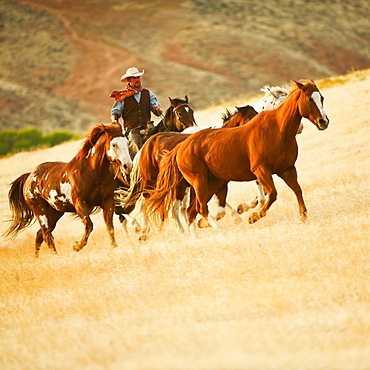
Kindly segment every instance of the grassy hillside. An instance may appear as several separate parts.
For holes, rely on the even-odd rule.
[[[364,0],[322,2],[316,1],[293,1],[189,0],[178,3],[171,1],[125,1],[115,0],[97,1],[3,0],[0,4],[2,24],[0,31],[0,46],[3,54],[0,63],[0,102],[3,113],[0,117],[0,129],[11,125],[15,127],[37,125],[46,131],[49,127],[85,131],[95,123],[108,120],[112,101],[108,96],[111,91],[124,87],[118,80],[127,68],[134,65],[147,71],[142,82],[155,92],[163,106],[167,107],[168,97],[182,97],[187,94],[194,109],[200,109],[234,99],[255,96],[263,85],[287,84],[292,79],[306,78],[318,79],[370,67],[370,35],[368,24],[370,13],[368,1]]]
[[[319,85],[325,99],[325,110],[330,120],[329,128],[321,132],[305,119],[303,133],[297,137],[299,148],[297,170],[308,210],[308,222],[300,223],[296,199],[286,184],[275,177],[278,198],[265,218],[252,225],[248,224],[248,214],[243,214],[241,224],[234,224],[229,215],[220,221],[227,234],[216,234],[213,229],[198,230],[198,238],[176,234],[172,223],[168,223],[161,232],[154,230],[148,242],[140,243],[131,226],[127,237],[116,219],[115,224],[119,247],[112,252],[101,214],[93,215],[94,230],[86,247],[77,254],[71,248],[84,229],[81,222],[70,216],[61,218],[54,233],[58,256],[52,255],[46,246],[42,246],[39,260],[33,261],[35,225],[21,234],[12,242],[3,240],[0,249],[0,369],[112,369],[143,370],[168,369],[325,370],[370,369],[370,261],[369,257],[370,179],[369,119],[370,115],[370,69],[361,72],[320,81]],[[0,160],[0,215],[4,221],[9,214],[6,196],[11,181],[44,160],[70,160],[81,144],[77,141],[30,153],[22,153]],[[255,183],[230,183],[228,202],[235,207],[242,201],[252,199],[256,194]],[[218,121],[225,106],[216,106],[198,113],[200,124]],[[0,234],[5,230],[6,223],[0,223]],[[253,105],[259,98],[253,98],[247,102]],[[210,202],[211,212],[215,212],[215,204]]]

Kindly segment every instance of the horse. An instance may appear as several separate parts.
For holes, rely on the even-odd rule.
[[[140,133],[143,137],[143,144],[151,137],[157,133],[162,132],[180,132],[189,127],[197,126],[194,116],[194,111],[190,106],[188,96],[185,95],[184,99],[176,98],[173,99],[169,97],[170,105],[162,119],[157,125],[150,124],[146,129],[142,129]],[[140,226],[136,220],[130,216],[131,210],[118,204],[116,208],[115,212],[119,217],[121,224],[126,232],[127,234],[127,221],[130,220],[135,227],[136,231],[139,231]],[[124,189],[127,188],[124,183],[120,186]]]
[[[261,112],[261,111],[273,109],[277,107],[285,100],[288,95],[287,89],[283,86],[265,86],[260,90],[264,92],[264,96],[253,106],[248,105],[245,107],[236,107],[236,109],[244,109],[249,107],[254,109],[249,111],[251,118],[256,114]],[[232,208],[229,204],[225,202],[225,206],[229,209],[234,220],[238,220],[236,214],[241,214],[258,206],[262,207],[266,200],[266,195],[264,189],[256,179],[256,183],[258,190],[258,195],[249,201],[240,203],[237,209]],[[222,116],[223,122],[212,126],[190,127],[184,130],[183,133],[194,133],[207,128],[211,128],[213,129],[225,127],[233,127],[234,125],[231,120],[227,126],[224,124],[231,115],[230,111],[227,110]],[[221,206],[215,218],[218,219],[222,218],[225,213],[225,209]],[[201,219],[198,224],[199,227],[207,227],[211,225],[203,219]],[[301,133],[303,129],[303,125],[301,122],[297,134]]]
[[[272,175],[277,173],[294,192],[298,202],[300,217],[303,222],[307,217],[307,209],[304,202],[302,191],[297,179],[297,171],[295,165],[298,154],[298,147],[296,139],[297,130],[303,117],[308,119],[320,130],[328,129],[329,121],[323,107],[323,97],[313,80],[301,82],[292,81],[293,87],[285,101],[277,108],[259,113],[246,125],[228,129],[207,129],[191,135],[163,157],[162,170],[159,174],[156,188],[150,193],[145,210],[147,217],[158,218],[158,214],[165,219],[175,197],[177,184],[185,179],[194,190],[187,210],[188,226],[192,225],[198,212],[217,230],[223,230],[218,222],[209,214],[208,203],[211,197],[229,181],[250,181],[258,179],[267,194],[267,200],[261,209],[252,213],[249,218],[249,223],[254,223],[265,216],[267,212],[277,197],[277,192]]]
[[[157,125],[151,125],[146,129],[140,131],[144,138],[143,141],[144,143],[152,136],[159,132],[165,132],[170,131],[177,132],[181,132],[189,127],[197,126],[194,116],[194,112],[189,103],[187,94],[183,99],[177,98],[171,99],[169,96],[170,105],[162,119]]]
[[[190,134],[167,132],[158,133],[152,137],[147,141],[134,159],[133,169],[130,176],[130,188],[126,191],[120,192],[122,197],[119,201],[121,209],[125,211],[126,214],[131,212],[137,201],[140,196],[144,196],[144,201],[141,210],[145,210],[145,200],[149,195],[149,190],[154,189],[156,185],[157,178],[160,171],[160,164],[164,153],[168,152],[181,142],[188,138]],[[233,114],[228,109],[222,117],[224,127],[236,127],[247,123],[253,117],[257,114],[253,107],[248,105],[244,107],[238,107]],[[184,182],[178,191],[173,208],[173,214],[178,228],[182,233],[184,230],[179,215],[179,210],[185,194],[185,190],[189,185]],[[239,218],[236,211],[230,206],[226,202],[227,189],[222,189],[216,195],[218,199],[220,211],[217,217],[222,218],[225,213],[225,207],[229,208],[234,219]],[[148,219],[144,215],[144,222],[139,240],[147,240],[149,229]]]
[[[118,186],[110,166],[111,162],[115,163],[124,174],[128,175],[132,168],[132,161],[129,154],[128,141],[122,131],[121,124],[97,124],[89,133],[80,149],[70,162],[45,162],[40,164],[31,172],[25,173],[12,182],[8,195],[10,208],[12,212],[11,224],[5,233],[6,237],[14,239],[18,233],[35,222],[35,217],[41,226],[35,237],[35,257],[39,257],[39,252],[42,242],[45,242],[53,253],[57,253],[52,233],[56,226],[57,222],[65,212],[75,213],[79,216],[85,227],[84,235],[73,246],[74,251],[79,251],[87,244],[88,238],[93,229],[93,224],[89,215],[98,207],[102,208],[104,219],[112,247],[117,247],[114,233],[113,216],[115,205],[114,192]]]

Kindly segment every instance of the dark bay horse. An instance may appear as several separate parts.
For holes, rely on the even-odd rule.
[[[150,126],[146,129],[139,132],[144,136],[144,143],[153,135],[159,132],[165,132],[169,131],[174,132],[181,132],[185,129],[189,127],[197,126],[194,116],[194,110],[190,107],[189,102],[187,95],[183,99],[177,98],[171,99],[169,96],[170,105],[165,114],[162,120],[156,125]]]
[[[181,132],[185,129],[190,127],[197,126],[194,116],[194,111],[190,106],[187,94],[184,99],[176,98],[173,99],[169,97],[170,105],[161,121],[157,125],[147,126],[149,127],[140,131],[143,136],[143,144],[154,135],[161,132]],[[115,212],[119,217],[119,219],[126,232],[127,218],[135,225],[137,231],[140,227],[135,219],[129,216],[129,215],[135,207],[134,205],[129,206],[124,206],[117,204]],[[122,183],[121,188],[124,193],[126,187]]]
[[[146,210],[148,216],[160,217],[167,217],[175,195],[176,184],[184,179],[192,186],[194,192],[187,212],[189,227],[194,221],[198,212],[217,229],[221,229],[218,223],[209,213],[207,203],[212,196],[229,181],[250,181],[258,179],[267,194],[267,201],[260,210],[253,212],[249,218],[249,222],[253,223],[265,216],[267,211],[276,199],[277,194],[272,175],[277,173],[295,193],[298,202],[300,215],[302,220],[307,219],[307,210],[304,202],[301,188],[297,180],[297,173],[295,165],[298,153],[298,147],[296,139],[297,131],[303,117],[307,118],[320,130],[324,130],[328,127],[329,121],[323,107],[323,97],[313,81],[300,82],[294,81],[294,87],[287,98],[278,108],[262,112],[256,116],[246,125],[228,129],[207,129],[191,135],[163,158],[162,169],[158,176],[156,189],[152,191],[147,201]]]
[[[121,199],[121,210],[127,214],[131,212],[137,201],[140,196],[147,198],[149,195],[149,191],[155,188],[158,175],[160,171],[160,164],[164,153],[168,152],[181,142],[188,138],[190,134],[177,133],[171,132],[163,132],[155,135],[148,140],[135,158],[133,169],[131,175],[130,187],[124,194],[123,199]],[[234,113],[227,110],[222,117],[224,127],[236,127],[248,123],[250,119],[258,113],[250,105],[243,107],[238,107]],[[180,231],[184,231],[179,216],[179,211],[186,189],[190,185],[185,181],[178,186],[175,198],[173,213],[178,227]],[[219,190],[216,195],[219,201],[219,205],[224,208],[226,205],[227,187]],[[146,240],[149,232],[148,219],[144,216],[144,223],[141,235],[139,240]],[[145,200],[142,208],[144,211],[145,205]],[[220,219],[224,214],[219,216]],[[235,212],[235,216],[239,217]]]
[[[93,229],[93,225],[90,216],[91,212],[98,207],[102,208],[104,220],[109,234],[112,247],[116,247],[113,224],[113,216],[115,207],[114,192],[117,187],[115,176],[112,172],[110,164],[115,162],[122,172],[129,174],[132,168],[132,163],[128,149],[128,143],[119,124],[99,124],[93,128],[75,157],[69,162],[46,162],[39,165],[31,172],[25,173],[12,182],[9,194],[9,202],[12,213],[11,224],[4,236],[15,238],[19,232],[29,226],[37,219],[40,225],[35,241],[35,257],[38,257],[40,246],[44,240],[52,252],[57,253],[52,233],[58,220],[67,212],[76,213],[81,219],[86,228],[80,240],[75,242],[73,249],[79,252],[86,244],[89,236]]]

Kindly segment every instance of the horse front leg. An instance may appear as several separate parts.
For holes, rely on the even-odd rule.
[[[181,233],[184,233],[184,228],[180,219],[180,211],[182,204],[182,200],[175,199],[173,206],[173,216],[176,222],[175,225],[176,225],[176,229]]]
[[[113,216],[115,208],[115,203],[114,199],[111,199],[105,203],[103,207],[103,216],[110,239],[111,247],[116,249],[117,245],[115,238],[114,228],[113,221]]]
[[[307,217],[307,209],[304,202],[302,190],[298,182],[298,178],[297,173],[295,166],[292,167],[277,175],[282,178],[288,186],[292,189],[296,196],[298,202],[301,221],[306,221]]]
[[[147,241],[149,237],[150,228],[149,219],[145,212],[146,206],[146,198],[143,196],[142,196],[140,208],[140,213],[144,214],[143,215],[143,223],[139,237],[139,241]]]
[[[248,220],[251,224],[256,222],[260,219],[266,215],[267,211],[276,200],[277,196],[277,191],[273,181],[272,175],[270,171],[265,168],[260,168],[255,171],[255,175],[257,176],[258,180],[265,192],[267,196],[267,198],[263,206],[259,209],[253,212],[250,216]]]
[[[264,190],[262,186],[259,182],[260,181],[256,180],[256,184],[258,188],[258,195],[253,199],[248,202],[244,202],[239,205],[237,209],[237,213],[241,214],[249,210],[257,207],[262,208],[266,201],[266,195]]]

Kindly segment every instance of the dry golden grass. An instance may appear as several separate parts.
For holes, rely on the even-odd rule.
[[[33,260],[33,244],[36,225],[25,231],[12,244],[3,240],[1,249],[0,322],[0,369],[327,369],[370,369],[370,265],[369,261],[370,157],[370,69],[359,76],[351,76],[346,83],[322,89],[326,111],[331,121],[328,131],[320,132],[307,121],[302,135],[298,137],[300,149],[297,167],[309,214],[309,221],[300,223],[295,197],[283,182],[277,179],[278,199],[265,218],[250,226],[244,213],[242,224],[235,225],[228,215],[221,222],[229,233],[219,236],[211,229],[199,230],[199,239],[176,235],[171,223],[160,233],[153,234],[149,242],[139,244],[133,231],[128,240],[116,220],[119,248],[112,251],[100,214],[94,216],[95,228],[86,247],[79,254],[72,251],[72,243],[82,232],[82,224],[68,216],[61,220],[54,232],[59,256],[55,256],[43,245],[39,260]],[[9,214],[6,196],[9,181],[43,161],[53,159],[69,160],[80,146],[78,141],[32,153],[22,153],[0,161],[1,190],[0,213],[4,220]],[[231,183],[228,201],[235,206],[257,194],[254,183]],[[205,124],[218,122],[224,107],[198,113],[198,121]],[[0,231],[5,231],[6,224],[2,223]]]

